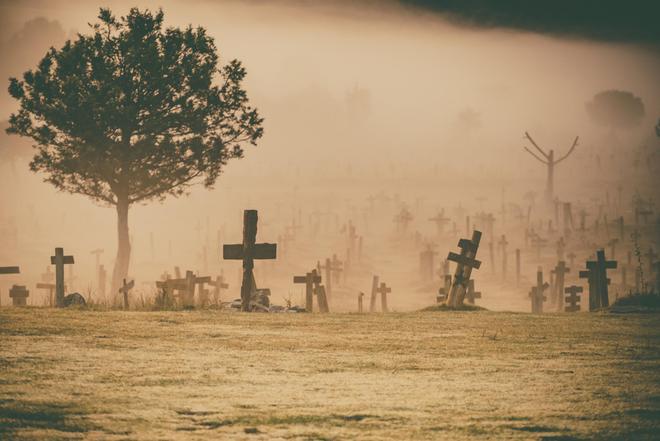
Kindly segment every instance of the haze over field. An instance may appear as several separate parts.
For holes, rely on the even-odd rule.
[[[498,211],[504,202],[521,203],[524,194],[533,191],[542,196],[546,170],[523,150],[525,130],[541,145],[563,155],[579,135],[577,152],[557,169],[556,192],[559,198],[594,207],[616,194],[618,185],[624,186],[621,210],[631,210],[630,201],[635,191],[657,201],[658,140],[653,129],[660,115],[660,58],[657,44],[592,40],[499,28],[467,27],[431,10],[392,2],[338,2],[313,5],[307,2],[110,1],[105,3],[119,17],[133,6],[164,9],[167,26],[202,26],[215,38],[223,63],[238,57],[247,69],[246,91],[264,118],[265,134],[256,147],[246,148],[245,159],[230,161],[214,190],[192,187],[189,197],[135,207],[129,215],[133,250],[131,273],[140,283],[152,281],[175,265],[214,275],[222,269],[230,276],[232,297],[237,293],[238,264],[220,261],[219,244],[240,241],[242,209],[255,208],[261,213],[258,240],[276,242],[293,219],[306,221],[315,210],[333,212],[324,222],[325,236],[312,240],[303,232],[287,260],[266,264],[265,284],[274,288],[276,303],[289,294],[300,295],[300,286],[292,287],[289,278],[334,253],[344,254],[345,244],[332,233],[351,218],[365,238],[365,252],[376,261],[372,270],[388,274],[402,292],[416,275],[418,259],[413,243],[391,245],[397,201],[408,204],[415,217],[411,228],[426,238],[434,235],[435,226],[427,220],[443,207],[449,212],[459,204],[471,211]],[[95,281],[92,248],[106,249],[101,261],[111,269],[116,247],[115,210],[96,206],[82,196],[59,193],[28,169],[30,141],[3,133],[0,137],[0,229],[7,238],[17,231],[15,240],[0,248],[0,263],[22,265],[21,282],[35,282],[48,264],[55,245],[76,256],[77,290],[84,291]],[[87,24],[95,20],[99,4],[83,1],[0,1],[0,77],[4,83],[0,99],[0,121],[6,121],[18,105],[4,90],[8,79],[34,67],[51,45],[59,49],[66,39],[89,31]],[[628,90],[642,99],[646,111],[639,127],[616,131],[593,124],[584,108],[597,92],[610,89]],[[524,286],[516,299],[484,298],[484,305],[504,309],[527,309]],[[394,308],[407,309],[433,302],[433,296],[393,296]],[[465,232],[462,220],[456,220],[460,234],[437,240],[439,256],[443,258]],[[381,192],[392,199],[365,216],[367,197]],[[20,279],[5,276],[0,282],[4,304],[7,300],[6,288]],[[369,290],[371,273],[368,269],[355,284]],[[536,263],[530,262],[525,272],[533,280]],[[347,303],[337,308],[353,309],[354,289]],[[207,246],[207,264],[203,260],[203,246]]]

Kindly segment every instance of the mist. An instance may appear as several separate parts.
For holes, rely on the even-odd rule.
[[[256,264],[257,284],[271,287],[276,304],[291,296],[298,303],[303,289],[290,280],[334,254],[346,260],[346,226],[350,219],[364,239],[365,263],[357,265],[332,303],[335,311],[354,311],[357,292],[369,290],[373,273],[392,284],[391,309],[405,311],[435,302],[434,292],[418,284],[418,255],[425,243],[434,243],[439,263],[467,232],[458,210],[494,212],[498,222],[492,243],[503,233],[522,247],[523,232],[496,213],[512,203],[523,207],[524,194],[537,193],[532,222],[546,223],[553,209],[541,206],[546,170],[523,150],[525,130],[543,147],[564,155],[577,135],[580,140],[574,154],[556,169],[555,193],[559,199],[592,209],[604,205],[621,215],[630,215],[632,198],[637,192],[657,204],[658,174],[658,140],[653,129],[660,115],[660,56],[653,46],[540,34],[530,31],[464,25],[436,12],[393,2],[314,6],[304,2],[110,2],[105,2],[116,15],[125,15],[132,6],[164,9],[167,26],[202,26],[215,38],[223,64],[237,57],[248,71],[246,86],[251,101],[265,118],[265,136],[240,159],[230,161],[214,189],[191,187],[188,196],[131,208],[130,221],[132,247],[131,270],[138,292],[151,296],[154,281],[177,266],[209,276],[224,272],[230,283],[228,299],[238,298],[240,264],[221,259],[221,244],[241,242],[243,209],[259,209],[258,241],[279,242],[292,222],[304,225],[294,241],[281,245],[277,261]],[[117,247],[115,210],[93,204],[86,197],[58,192],[29,170],[30,141],[0,134],[0,236],[5,239],[0,251],[0,262],[21,265],[22,275],[0,279],[2,303],[8,302],[7,288],[18,281],[33,286],[49,264],[55,246],[76,257],[74,287],[79,293],[93,292],[96,278],[93,249],[105,249],[100,261],[110,270]],[[0,56],[7,61],[0,70],[5,86],[0,97],[0,119],[3,125],[17,106],[6,91],[8,79],[34,67],[51,45],[58,47],[78,32],[85,33],[98,14],[98,4],[80,1],[0,2]],[[647,115],[636,129],[615,131],[592,124],[584,106],[597,92],[610,89],[627,90],[642,98]],[[487,264],[475,277],[484,296],[482,304],[493,309],[528,310],[527,287],[534,280],[537,263],[530,258],[524,261],[525,283],[506,292]],[[428,220],[443,208],[452,217],[458,233],[436,236],[436,226]],[[405,234],[397,233],[394,218],[405,205],[415,217]],[[319,235],[310,236],[311,216],[321,216]],[[657,229],[643,245],[658,247]],[[383,195],[375,205],[367,202],[371,195]],[[34,305],[45,302],[35,292]]]

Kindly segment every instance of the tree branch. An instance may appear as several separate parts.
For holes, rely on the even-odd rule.
[[[575,140],[574,140],[573,144],[569,150],[564,156],[554,162],[557,164],[567,158],[574,150],[578,143],[579,137],[576,136]]]
[[[549,159],[548,155],[538,146],[528,133],[529,132],[525,132],[525,138],[529,140],[536,149],[547,159]]]
[[[526,147],[524,147],[525,150],[535,158],[541,162],[545,164],[549,163],[547,161],[540,158],[534,153]]]

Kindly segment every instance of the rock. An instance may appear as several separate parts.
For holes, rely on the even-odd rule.
[[[75,292],[65,296],[64,299],[63,303],[65,307],[74,306],[85,306],[86,302],[84,298],[80,293]]]

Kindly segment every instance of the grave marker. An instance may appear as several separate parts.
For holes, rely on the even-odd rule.
[[[387,299],[387,294],[391,292],[391,288],[387,286],[384,282],[381,282],[378,288],[377,292],[381,294],[381,308],[383,313],[385,313],[389,312],[388,308]]]
[[[314,285],[321,283],[321,276],[318,275],[314,269],[312,272],[307,272],[305,276],[293,276],[293,283],[299,284],[304,282],[305,286],[305,290],[306,308],[307,312],[313,312],[313,303]]]
[[[565,301],[568,303],[563,310],[566,312],[575,312],[580,311],[580,305],[579,305],[581,298],[579,294],[583,292],[583,287],[579,286],[572,285],[564,289],[564,293],[569,295],[565,297]]]
[[[130,291],[134,286],[134,279],[127,283],[126,279],[123,279],[122,287],[119,289],[119,293],[123,294],[123,309],[128,311],[129,307],[129,303],[128,296]]]
[[[468,286],[466,292],[466,298],[469,304],[475,305],[475,299],[479,299],[482,297],[481,292],[479,292],[475,291],[474,280],[470,279],[468,283]]]
[[[64,265],[69,265],[74,264],[74,257],[70,255],[64,255],[63,248],[55,248],[55,255],[50,257],[52,265],[55,265],[56,285],[56,307],[64,307],[64,292],[65,288],[64,281]]]
[[[22,306],[26,306],[27,302],[26,300],[29,295],[29,290],[26,289],[26,286],[20,285],[13,285],[9,292],[9,297],[12,298],[12,304],[17,307]]]
[[[358,297],[358,313],[363,313],[363,300],[364,294],[363,292],[359,292]]]
[[[600,308],[609,306],[608,287],[610,280],[607,276],[607,269],[613,269],[617,268],[617,261],[606,261],[604,250],[601,249],[597,251],[597,261],[587,261],[586,265],[587,269],[579,272],[579,278],[588,278],[589,292],[589,310],[592,311]]]
[[[543,303],[546,299],[544,292],[549,286],[548,282],[543,282],[543,275],[541,267],[539,267],[537,273],[537,285],[531,288],[529,295],[532,300],[532,313],[537,314],[543,313]]]
[[[374,274],[372,281],[372,287],[370,301],[370,307],[369,312],[371,313],[375,312],[377,295],[378,293],[377,289],[378,291],[379,276],[375,275]]]
[[[479,269],[481,262],[475,259],[481,238],[482,232],[475,230],[472,235],[472,239],[460,239],[458,245],[461,250],[460,254],[450,252],[447,259],[458,264],[454,276],[452,286],[447,299],[447,305],[453,307],[457,307],[463,304],[463,302],[468,282],[470,279],[472,269]]]
[[[255,259],[276,259],[277,244],[265,243],[255,244],[256,240],[258,217],[257,210],[245,210],[243,222],[243,244],[223,245],[223,259],[242,260],[243,264],[243,274],[241,288],[242,311],[251,311],[250,304],[251,296],[254,289],[254,276],[253,271]]]
[[[563,304],[564,297],[565,275],[570,272],[570,268],[568,268],[563,260],[558,262],[555,268],[550,271],[554,276],[554,286],[553,284],[554,291],[552,294],[554,298],[552,302],[556,302],[559,310],[561,311],[561,307]]]

